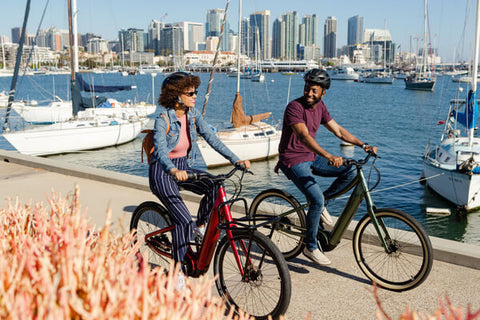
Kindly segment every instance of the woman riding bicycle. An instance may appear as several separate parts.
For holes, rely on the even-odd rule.
[[[292,181],[305,196],[310,204],[307,214],[304,255],[318,265],[326,265],[332,262],[325,256],[317,244],[317,233],[322,215],[327,215],[326,211],[322,212],[324,208],[324,196],[334,194],[344,188],[355,176],[355,169],[344,166],[342,157],[332,155],[320,146],[315,139],[318,129],[322,125],[339,138],[344,141],[363,148],[365,152],[372,151],[376,153],[377,148],[364,143],[338,124],[330,115],[327,108],[322,99],[330,85],[330,78],[327,72],[321,69],[311,69],[304,76],[305,83],[303,96],[291,101],[287,106],[284,114],[281,140],[279,146],[279,161],[275,169],[277,173],[279,168]],[[337,178],[327,190],[323,193],[320,186],[316,181],[315,175]]]
[[[149,182],[151,190],[167,209],[174,225],[172,244],[173,244],[173,258],[175,262],[183,263],[187,248],[187,244],[194,235],[202,237],[205,231],[204,226],[208,219],[216,197],[216,188],[212,181],[188,181],[188,172],[204,172],[192,167],[195,143],[198,133],[204,138],[209,145],[232,163],[243,165],[247,170],[250,166],[249,160],[241,160],[226,147],[213,132],[208,124],[195,107],[195,102],[197,95],[197,89],[200,85],[200,77],[183,72],[176,72],[167,77],[162,84],[160,96],[158,100],[160,112],[155,121],[154,130],[154,151],[150,160],[149,175]],[[190,213],[179,192],[179,187],[203,196],[198,211],[196,224],[192,219]],[[180,274],[178,288],[183,290],[184,286],[183,274]]]

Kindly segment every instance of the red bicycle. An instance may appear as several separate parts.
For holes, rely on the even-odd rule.
[[[214,181],[218,190],[217,198],[211,212],[205,235],[201,243],[193,242],[188,243],[189,247],[184,262],[184,273],[190,277],[198,277],[208,271],[212,258],[214,262],[213,271],[217,277],[215,282],[217,290],[226,302],[228,307],[233,306],[236,311],[241,310],[248,313],[258,319],[267,319],[269,315],[275,319],[286,312],[290,301],[291,293],[291,280],[286,261],[282,254],[269,238],[257,231],[255,226],[244,216],[238,219],[232,218],[231,205],[235,202],[242,202],[246,212],[248,212],[247,203],[244,198],[239,197],[243,178],[247,170],[240,167],[235,167],[229,173],[215,176],[207,173],[195,175],[189,178],[199,180],[206,179]],[[140,252],[144,255],[147,251],[149,262],[152,266],[161,266],[167,270],[172,260],[172,231],[175,227],[172,223],[168,212],[163,206],[155,202],[148,201],[141,204],[137,207],[133,214],[130,225],[131,230],[136,230],[137,241],[142,241]],[[231,178],[238,170],[242,171],[240,175],[236,176],[239,181],[239,188],[235,188],[234,195],[228,201],[224,181]]]

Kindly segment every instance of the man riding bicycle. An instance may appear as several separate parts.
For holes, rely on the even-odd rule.
[[[305,83],[303,96],[292,101],[288,104],[284,113],[282,133],[279,148],[279,160],[274,172],[280,169],[290,179],[305,196],[309,202],[310,206],[307,214],[304,255],[316,264],[327,265],[331,262],[317,245],[317,234],[321,218],[328,219],[329,215],[324,206],[324,197],[336,193],[344,188],[356,176],[356,170],[348,166],[344,166],[342,157],[332,155],[320,146],[315,139],[320,124],[324,126],[337,137],[344,141],[360,147],[366,152],[370,151],[377,152],[377,148],[364,143],[337,123],[330,115],[327,108],[322,99],[330,85],[330,78],[327,72],[321,69],[311,69],[304,76]],[[337,178],[324,193],[316,180],[316,175]]]

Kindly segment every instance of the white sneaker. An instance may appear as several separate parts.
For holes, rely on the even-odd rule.
[[[331,264],[331,261],[326,257],[324,253],[321,252],[318,248],[313,251],[308,250],[305,246],[303,253],[308,259],[319,265],[327,265]]]
[[[205,235],[206,229],[205,227],[201,227],[195,226],[192,231],[193,232],[193,236],[194,240],[200,243],[202,242]]]
[[[177,284],[175,286],[175,290],[178,291],[184,291],[186,290],[185,277],[183,273],[181,272],[180,272],[177,277]]]
[[[325,225],[329,226],[333,226],[333,219],[329,212],[328,211],[325,206],[324,207],[321,213],[321,220]]]

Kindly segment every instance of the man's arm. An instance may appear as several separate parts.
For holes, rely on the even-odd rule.
[[[336,122],[336,121],[332,119],[324,125],[324,126],[336,136],[340,139],[346,142],[351,143],[362,148],[365,151],[372,151],[377,154],[377,147],[367,145],[345,129],[337,123]]]
[[[308,148],[316,154],[325,158],[333,164],[331,165],[338,167],[342,165],[343,161],[341,157],[334,156],[329,153],[325,150],[317,143],[313,137],[311,137],[305,124],[303,123],[298,123],[291,125],[292,129],[302,143]]]

